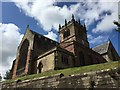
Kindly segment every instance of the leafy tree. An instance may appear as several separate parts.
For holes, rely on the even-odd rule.
[[[119,33],[118,38],[119,40],[120,38],[120,23],[119,23],[116,21],[112,22],[116,25],[117,25],[118,28],[115,30]],[[119,49],[120,44],[120,41],[118,41],[118,51],[120,54],[120,47]],[[118,70],[117,68],[118,75],[120,72],[120,65],[118,65]],[[120,20],[120,16],[119,14],[119,18]],[[120,64],[119,62],[118,64]],[[120,60],[119,61],[120,63]]]
[[[0,82],[2,79],[2,77],[0,73]]]
[[[118,32],[118,40],[120,39],[120,23],[119,23],[116,21],[113,22],[117,27],[116,31]],[[120,41],[118,41],[118,42],[118,46],[119,46],[120,46]],[[118,51],[120,54],[120,48],[118,47]],[[120,16],[119,14],[119,18],[120,20]]]
[[[118,29],[116,31],[120,32],[120,23],[119,23],[116,21],[112,22],[116,25],[117,25]]]
[[[6,71],[6,73],[4,79],[11,79],[12,77],[12,75],[11,70],[10,70]]]

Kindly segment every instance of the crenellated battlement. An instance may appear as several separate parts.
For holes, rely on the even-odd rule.
[[[65,18],[64,25],[61,26],[59,23],[59,32],[63,29],[68,27],[68,26],[72,24],[77,25],[86,29],[85,23],[83,26],[81,23],[79,18],[78,22],[77,20],[75,20],[73,13],[72,16],[71,20],[67,22],[67,20]]]

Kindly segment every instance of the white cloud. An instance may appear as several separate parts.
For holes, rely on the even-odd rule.
[[[18,45],[20,41],[23,36],[24,35],[20,34],[19,30],[20,30],[16,25],[11,23],[5,24],[0,23],[0,35],[2,35],[2,39],[0,39],[0,42],[2,42],[0,45],[0,51],[2,54],[2,56],[0,57],[2,61],[1,62],[3,63],[0,63],[0,73],[1,71],[3,76],[4,75],[6,71],[7,70],[11,68],[12,62],[15,58],[16,53]]]
[[[47,35],[44,35],[44,36],[49,38],[55,41],[57,41],[57,35],[51,31],[50,32],[49,31]]]
[[[90,34],[87,34],[87,38],[91,40],[91,39],[95,38]]]
[[[116,13],[112,13],[112,15],[108,15],[104,16],[101,22],[97,24],[96,29],[95,27],[92,31],[93,33],[104,32],[109,32],[113,30],[115,28],[116,28],[114,24],[113,23],[114,20],[117,20],[117,16]]]
[[[23,2],[23,0],[20,2],[15,2],[15,1],[16,0],[11,0],[14,1],[16,5],[19,8],[27,15],[36,19],[43,28],[44,30],[48,31],[52,30],[50,29],[53,28],[57,30],[58,30],[58,24],[63,24],[64,22],[65,17],[66,19],[70,19],[73,12],[74,14],[77,10],[79,6],[79,4],[75,5],[70,5],[72,6],[68,7],[65,5],[62,7],[55,6],[56,4],[57,3],[52,0],[44,1],[46,0],[35,0],[34,2],[30,2],[33,3],[29,5],[29,4],[28,0],[24,0]]]
[[[48,34],[43,36],[45,36],[48,37],[54,40],[57,40],[57,35],[50,30],[53,28],[57,30],[58,30],[58,24],[64,24],[64,19],[70,20],[71,16],[72,13],[73,15],[74,13],[75,17],[79,18],[84,21],[87,25],[88,28],[90,26],[97,21],[99,21],[99,23],[97,23],[96,27],[92,30],[92,34],[97,34],[100,32],[110,32],[114,27],[114,25],[112,23],[112,21],[117,19],[117,7],[118,3],[114,2],[119,0],[109,0],[108,2],[102,1],[104,0],[99,0],[95,2],[91,2],[93,0],[85,0],[90,2],[86,2],[70,5],[69,7],[65,5],[62,7],[56,6],[56,2],[55,2],[52,0],[46,0],[48,1],[42,0],[34,0],[34,2],[28,2],[31,0],[21,0],[20,2],[16,2],[16,0],[11,0],[15,2],[16,6],[28,16],[33,18],[38,21],[39,25],[46,31],[48,32]],[[14,58],[15,58],[16,50],[22,36],[19,32],[19,28],[16,25],[12,24],[0,24],[0,35],[4,36],[3,37],[2,42],[3,47],[0,46],[0,51],[2,51],[2,59],[4,71],[11,67],[11,64]],[[103,42],[107,40],[107,36],[104,36],[100,35],[96,37],[92,35],[89,34],[88,37],[91,44],[98,44]],[[108,11],[112,13],[109,15],[104,15],[103,13]],[[100,21],[98,20],[102,20]]]
[[[117,17],[118,11],[118,3],[116,2],[103,2],[100,0],[100,2],[96,3],[97,2],[93,2],[85,3],[85,9],[87,7],[86,13],[85,11],[84,14],[83,18],[84,18],[87,25],[91,25],[91,24],[96,22],[94,21],[97,21],[101,19],[104,21],[106,20],[104,20],[105,18],[106,17],[111,17],[111,21],[114,20],[116,20],[118,16]],[[109,12],[107,11],[111,12],[111,15],[107,15],[107,16],[102,13],[107,12]],[[113,22],[109,22],[109,19],[107,23],[109,23],[109,24]],[[102,23],[104,22],[100,22]]]
[[[76,15],[74,16],[81,19],[86,23],[88,29],[90,25],[91,25],[97,21],[101,20],[92,31],[94,33],[105,32],[109,32],[114,28],[115,28],[113,24],[112,25],[112,21],[117,19],[118,3],[117,4],[118,0],[111,0],[107,1],[101,0],[94,0],[94,2],[91,1],[93,0],[87,0],[82,3],[78,3],[73,5],[67,6],[65,5],[62,7],[57,6],[57,3],[52,0],[44,1],[46,0],[33,0],[35,1],[30,3],[29,0],[23,0],[20,2],[16,2],[16,0],[11,0],[15,2],[16,6],[26,14],[26,15],[31,17],[38,21],[39,25],[46,31],[49,32],[53,28],[57,30],[58,30],[58,24],[64,24],[64,19],[70,20],[72,14]],[[102,13],[107,12],[111,12],[111,15],[107,15],[107,16]]]
[[[94,38],[92,37],[93,38],[89,40],[89,43],[93,44],[97,44],[96,45],[101,43],[107,41],[108,37],[106,36],[100,36],[102,35],[98,36]]]

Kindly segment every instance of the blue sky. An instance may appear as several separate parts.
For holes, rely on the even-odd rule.
[[[24,12],[20,12],[19,8],[17,7],[16,6],[13,2],[3,2],[2,5],[2,17],[3,15],[2,19],[2,23],[13,23],[19,27],[20,29],[20,33],[24,34],[26,29],[26,26],[29,25],[31,26],[29,27],[37,32],[41,33],[45,33],[40,26],[37,25],[37,21],[30,17],[26,16]]]
[[[112,22],[118,19],[117,14],[118,16],[118,12],[117,1],[112,2],[104,2],[100,0],[96,3],[97,2],[54,2],[50,0],[46,2],[47,1],[41,0],[35,0],[35,2],[28,2],[28,0],[21,0],[21,2],[15,2],[15,0],[12,0],[12,2],[2,2],[2,23],[0,23],[1,27],[0,28],[1,33],[3,34],[2,48],[2,62],[3,62],[2,66],[7,66],[2,71],[4,72],[10,68],[12,64],[12,62],[15,57],[16,51],[19,44],[25,32],[27,24],[28,25],[29,25],[31,30],[35,31],[41,34],[54,40],[58,41],[58,32],[57,34],[58,28],[58,24],[64,25],[64,19],[67,19],[68,22],[71,18],[71,15],[74,14],[76,20],[80,19],[82,24],[86,24],[88,32],[87,31],[88,38],[90,45],[90,47],[93,47],[107,41],[109,39],[111,40],[116,50],[118,50],[118,33],[113,30],[117,27],[114,26]]]

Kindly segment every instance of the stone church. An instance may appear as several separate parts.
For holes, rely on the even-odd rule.
[[[27,28],[26,32],[17,50],[16,58],[13,62],[12,68],[11,70],[12,74],[12,78],[14,78],[18,76],[22,76],[23,75],[40,73],[48,71],[63,69],[68,68],[77,67],[95,64],[103,63],[111,61],[115,61],[119,59],[119,57],[111,42],[109,41],[101,45],[97,46],[93,48],[90,48],[89,43],[87,37],[87,33],[86,26],[81,24],[79,19],[79,21],[77,21],[75,20],[73,14],[72,17],[70,21],[68,23],[65,19],[65,23],[63,26],[59,25],[59,30],[60,42],[57,42],[50,39]]]

